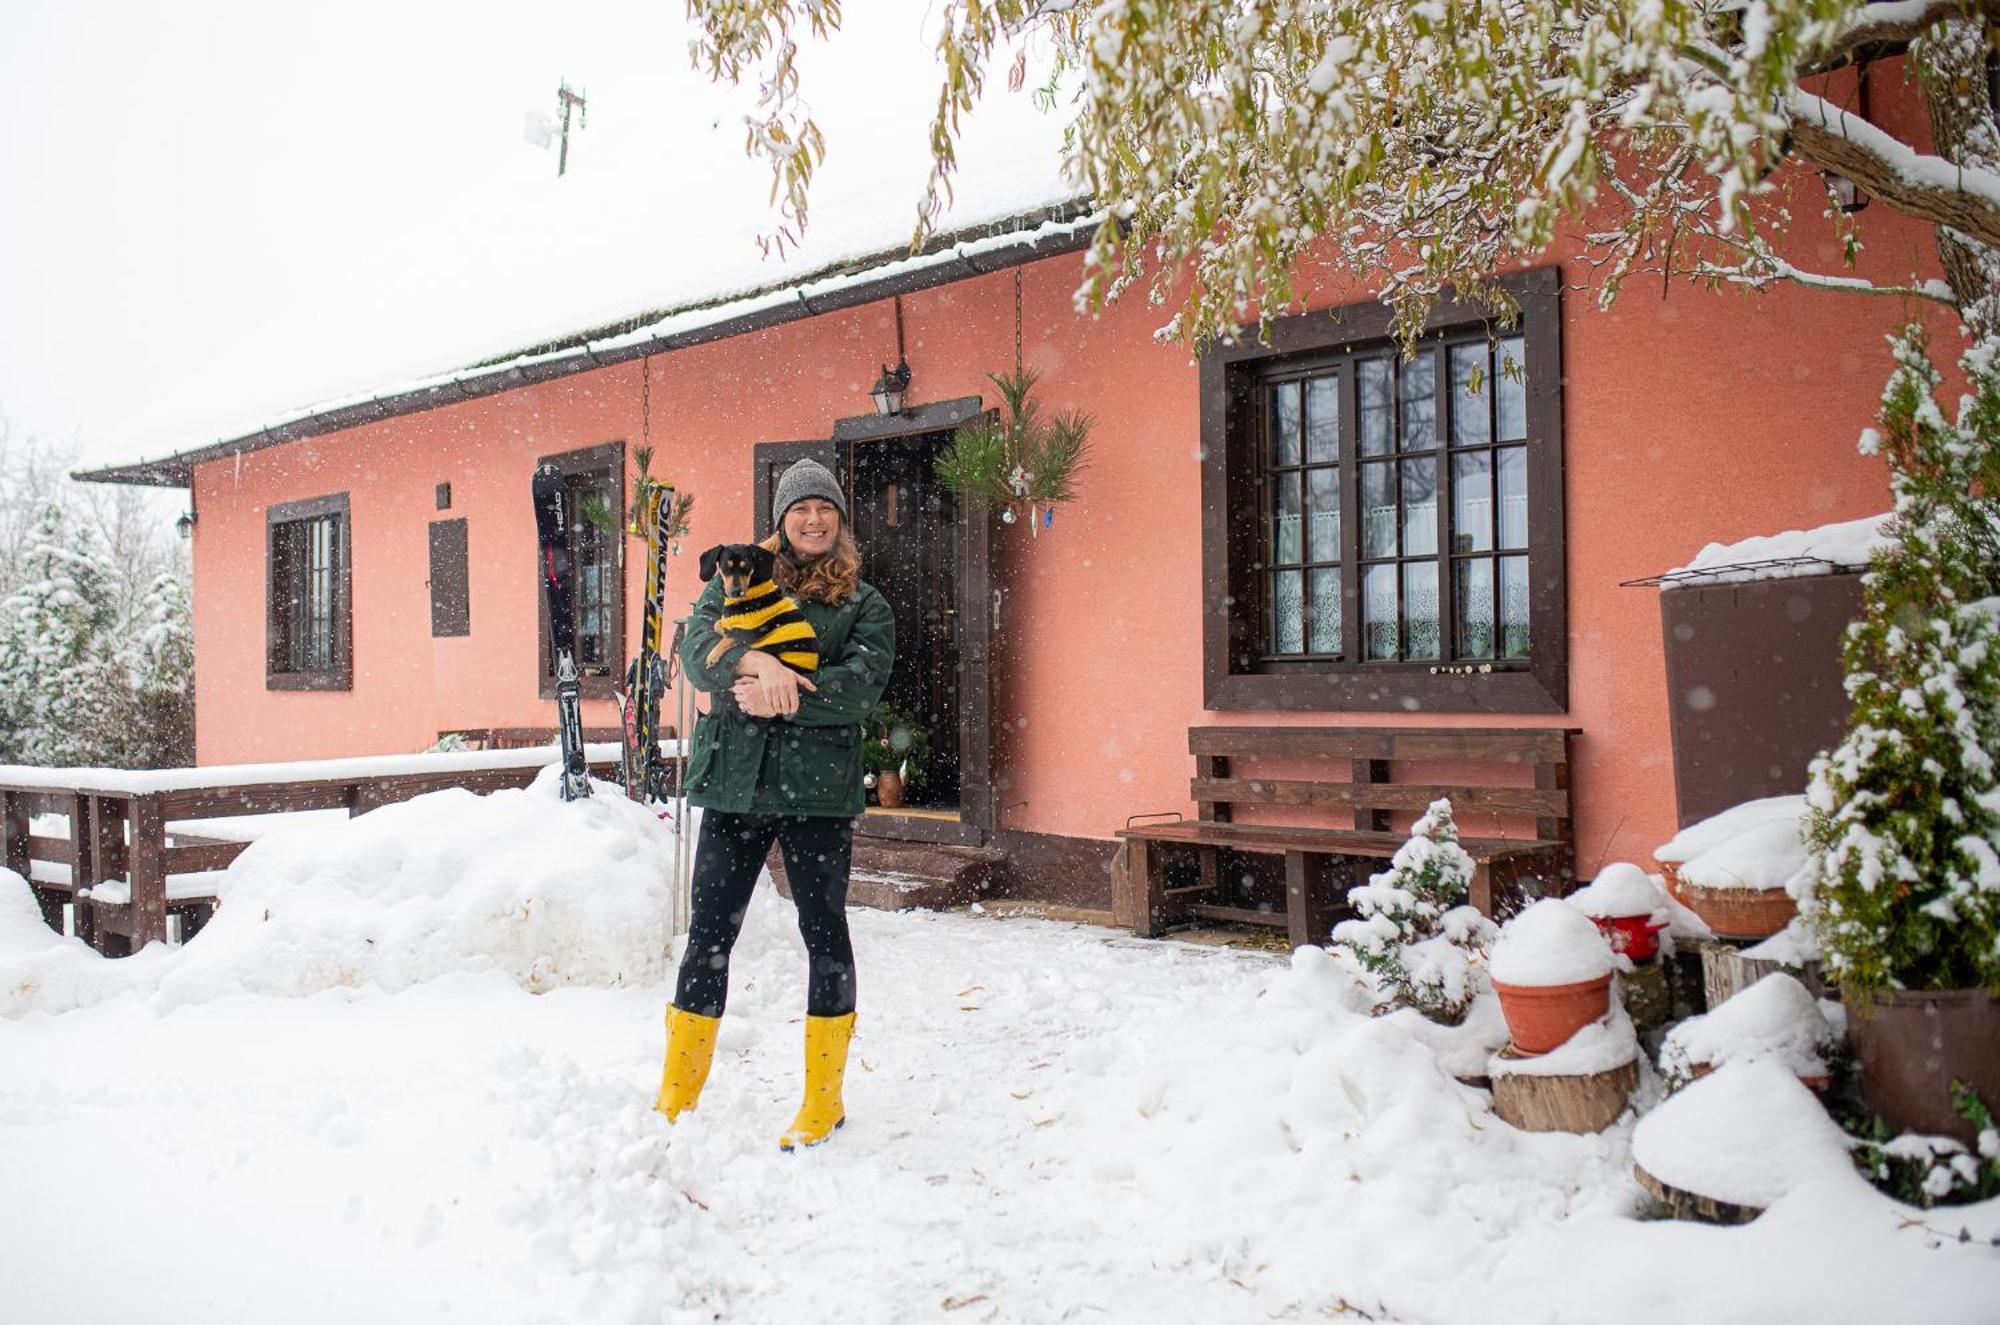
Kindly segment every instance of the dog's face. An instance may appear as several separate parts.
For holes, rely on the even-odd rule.
[[[739,598],[751,585],[771,579],[776,558],[771,550],[752,544],[716,545],[701,554],[699,570],[703,580],[715,579],[720,574],[724,595]]]

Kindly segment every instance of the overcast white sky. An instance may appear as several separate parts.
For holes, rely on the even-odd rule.
[[[79,438],[86,461],[131,459],[119,425],[186,382],[342,268],[472,190],[554,175],[554,156],[523,141],[525,112],[553,109],[559,77],[588,91],[592,126],[577,135],[573,152],[587,156],[594,136],[687,106],[686,133],[739,144],[743,92],[720,97],[687,64],[681,0],[574,0],[559,6],[504,0],[183,0],[171,5],[111,0],[0,0],[0,414],[29,429]],[[883,83],[890,68],[934,99],[934,79],[919,59],[925,0],[872,0],[849,6],[848,32],[815,62]],[[878,147],[830,132],[832,164]],[[762,188],[766,167],[729,152],[728,165]],[[900,115],[920,151],[923,117]],[[892,204],[907,216],[914,196]]]

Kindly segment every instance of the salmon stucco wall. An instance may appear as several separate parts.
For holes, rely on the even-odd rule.
[[[417,750],[448,728],[553,724],[553,708],[534,687],[537,599],[528,480],[537,456],[642,437],[641,374],[650,371],[654,469],[698,495],[692,532],[668,579],[670,607],[696,595],[693,550],[750,533],[753,443],[828,438],[834,419],[868,412],[867,386],[895,349],[893,307],[884,302],[203,465],[196,472],[195,604],[202,763]],[[1562,302],[1570,712],[1518,721],[1582,728],[1573,775],[1581,872],[1610,859],[1641,858],[1675,826],[1657,591],[1619,585],[1687,561],[1704,543],[1874,514],[1888,505],[1881,463],[1855,453],[1889,367],[1884,337],[1897,312],[1885,304],[1783,287],[1751,295],[1676,288],[1629,291],[1609,313],[1573,290]],[[1197,723],[1408,723],[1409,715],[1212,712],[1202,708],[1198,372],[1186,348],[1152,339],[1161,313],[1134,297],[1092,318],[1072,310],[1080,259],[1069,255],[1021,268],[1022,348],[1048,407],[1080,407],[1097,421],[1080,498],[1034,538],[1023,526],[993,528],[1003,598],[994,666],[998,808],[1007,828],[1102,839],[1136,812],[1190,809],[1185,729]],[[354,689],[342,694],[266,690],[264,523],[268,505],[339,492],[351,496]],[[1013,364],[1015,275],[1005,271],[903,296],[913,402],[997,395],[985,375]],[[471,636],[430,637],[425,526],[443,513],[469,521]],[[1874,214],[1862,274],[1899,282],[1929,242],[1921,228]],[[1315,310],[1368,299],[1368,290],[1328,281],[1313,292]],[[635,639],[640,566],[627,562],[628,641]],[[1838,254],[1804,241],[1800,260],[1837,271]],[[1486,725],[1495,719],[1438,713],[1422,721]],[[585,722],[615,724],[610,704],[594,702]],[[452,510],[433,509],[437,483],[452,483]],[[1564,276],[1580,282],[1588,272],[1570,257]]]

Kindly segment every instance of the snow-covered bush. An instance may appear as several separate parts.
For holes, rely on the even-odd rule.
[[[1475,864],[1459,844],[1449,800],[1439,799],[1413,824],[1410,839],[1395,853],[1390,867],[1347,895],[1359,918],[1341,922],[1333,930],[1333,946],[1346,952],[1373,978],[1379,1007],[1412,1006],[1432,1020],[1451,1025],[1461,1021],[1481,988],[1480,967],[1495,934],[1493,924],[1465,902]]]
[[[1845,641],[1846,689],[1854,705],[1847,736],[1836,749],[1813,762],[1808,796],[1817,864],[1794,888],[1817,931],[1830,972],[1849,989],[2000,987],[2000,778],[1993,755],[2000,743],[2000,522],[1986,494],[2000,467],[2000,344],[1982,341],[1961,360],[1971,388],[1952,423],[1934,398],[1941,381],[1920,328],[1911,327],[1893,341],[1897,366],[1885,391],[1879,444],[1889,463],[1895,503],[1891,546],[1878,553],[1863,581],[1864,611]]]
[[[1954,1138],[1907,1133],[1894,1136],[1880,1119],[1871,1119],[1862,1125],[1850,1124],[1855,1165],[1877,1188],[1898,1199],[1920,1207],[1966,1204],[2000,1196],[2000,1128],[1979,1096],[1961,1083],[1954,1083],[1955,1110],[1974,1124],[1978,1142],[1970,1149]]]

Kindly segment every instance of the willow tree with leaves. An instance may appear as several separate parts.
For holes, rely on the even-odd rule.
[[[1924,0],[1870,6],[1857,0],[1334,0],[1135,0],[1082,6],[1069,0],[941,0],[927,11],[938,44],[939,96],[929,135],[932,166],[912,240],[923,240],[949,200],[960,127],[997,72],[1018,90],[1029,76],[1070,115],[1067,164],[1079,194],[1101,209],[1078,302],[1094,307],[1139,285],[1169,313],[1161,334],[1198,344],[1299,305],[1311,264],[1324,259],[1354,272],[1396,309],[1406,336],[1446,294],[1509,310],[1494,273],[1545,253],[1564,225],[1583,234],[1604,303],[1642,273],[1759,287],[1781,282],[1945,304],[1978,335],[1991,334],[2000,218],[2000,159],[1984,70],[2000,3]],[[689,0],[695,63],[720,79],[755,80],[762,96],[748,126],[748,146],[773,164],[780,243],[808,224],[810,183],[829,146],[810,114],[796,64],[800,45],[839,27],[839,0]],[[1879,204],[1937,226],[1946,280],[1875,284],[1843,271],[1805,271],[1777,251],[1798,207],[1844,228],[1817,170],[1849,179]],[[1929,112],[1934,148],[1923,152],[1806,86],[1817,76],[1904,47]]]

